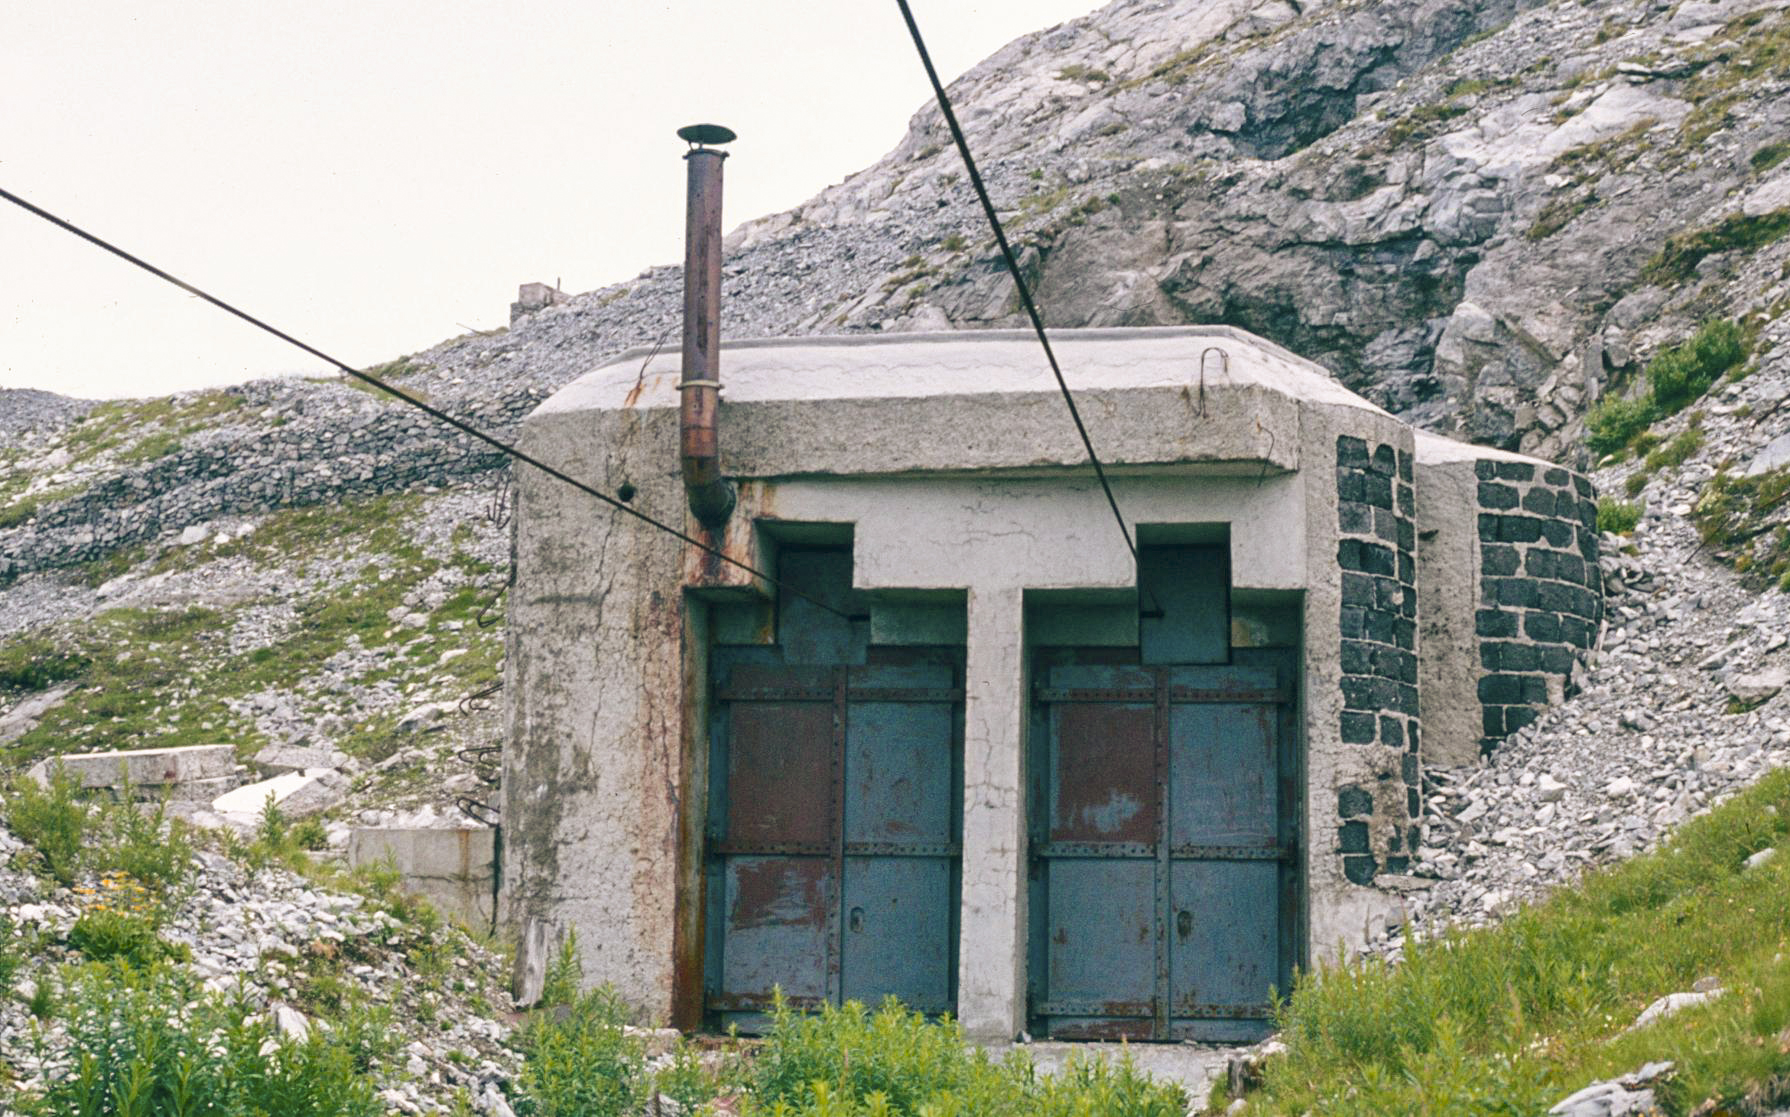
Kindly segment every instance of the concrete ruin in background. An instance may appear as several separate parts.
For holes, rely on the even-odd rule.
[[[1239,1040],[1262,1032],[1268,986],[1399,919],[1419,817],[1423,759],[1468,760],[1563,695],[1601,620],[1593,494],[1585,479],[1548,463],[1421,435],[1286,351],[1233,328],[1062,331],[1053,336],[1140,553],[1128,552],[1029,332],[741,342],[727,346],[721,448],[739,507],[715,533],[686,517],[678,473],[678,359],[631,352],[561,390],[525,422],[525,450],[781,579],[782,590],[521,466],[515,580],[510,606],[500,921],[521,941],[521,994],[565,933],[578,933],[588,982],[610,982],[649,1014],[684,1026],[755,1025],[774,984],[801,1004],[895,993],[916,1006],[954,1011],[972,1035]]]

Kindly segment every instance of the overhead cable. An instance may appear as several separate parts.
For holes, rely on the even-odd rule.
[[[1042,318],[1010,245],[942,82],[932,61],[907,0],[896,0],[933,89],[940,108],[988,221],[1027,315],[1042,347],[1099,482],[1134,561],[1138,554],[1132,534],[1125,521],[1069,387],[1046,334]]]
[[[793,587],[712,545],[702,541],[591,486],[501,440],[474,427],[379,378],[356,369],[297,338],[1,187],[1,198],[297,348],[356,379],[378,389],[522,463],[527,464],[613,508],[753,576],[804,599],[839,617],[850,615]]]

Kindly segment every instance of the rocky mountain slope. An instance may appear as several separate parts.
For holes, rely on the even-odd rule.
[[[1019,39],[955,83],[957,107],[1052,327],[1222,322],[1253,330],[1323,363],[1352,388],[1431,429],[1587,464],[1610,500],[1605,581],[1617,591],[1595,670],[1578,698],[1514,739],[1483,768],[1432,773],[1425,846],[1408,883],[1420,927],[1486,919],[1595,863],[1624,856],[1790,757],[1790,495],[1790,15],[1790,0],[1550,0],[1118,0],[1090,16]],[[344,798],[325,816],[331,827],[404,813],[453,825],[488,820],[502,645],[508,505],[498,457],[377,395],[328,378],[277,380],[159,399],[95,404],[30,392],[0,392],[0,767],[12,771],[59,751],[230,741],[245,761],[269,744],[340,751]],[[745,223],[728,240],[724,328],[729,337],[1019,325],[1010,289],[935,109],[924,108],[886,158],[792,211]],[[631,345],[676,345],[682,279],[668,266],[382,366],[380,373],[500,434],[572,377]],[[731,169],[751,174],[749,136]]]

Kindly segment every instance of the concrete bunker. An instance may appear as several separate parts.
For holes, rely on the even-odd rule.
[[[688,515],[678,469],[679,360],[633,351],[565,387],[524,423],[526,450],[772,575],[780,589],[520,466],[515,588],[511,598],[501,918],[520,938],[518,992],[529,998],[558,939],[576,930],[590,983],[609,982],[649,1014],[689,1028],[756,1024],[774,987],[801,1004],[897,995],[918,1009],[955,1012],[972,1036],[1240,1040],[1263,1033],[1268,986],[1399,919],[1420,815],[1423,756],[1471,757],[1562,696],[1601,619],[1592,495],[1585,480],[1547,463],[1422,436],[1286,351],[1233,328],[1058,331],[1053,337],[1138,548],[1135,557],[1110,515],[1032,335],[1007,331],[727,344],[719,443],[736,510],[714,529]]]

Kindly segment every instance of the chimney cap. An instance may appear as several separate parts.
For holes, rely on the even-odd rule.
[[[736,139],[736,133],[727,127],[715,124],[700,123],[683,127],[677,130],[677,135],[695,147],[706,145],[717,145],[729,143]]]

